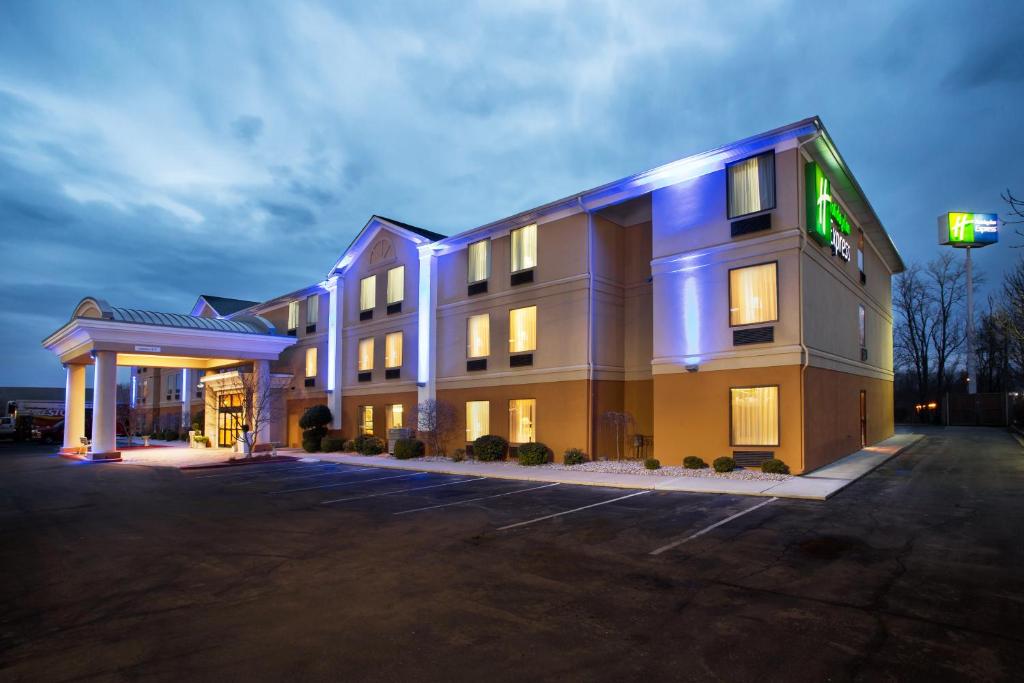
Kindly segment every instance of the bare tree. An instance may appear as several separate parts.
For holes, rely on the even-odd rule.
[[[444,456],[447,454],[447,447],[456,427],[456,413],[454,408],[450,403],[434,399],[429,399],[417,405],[417,430],[430,450],[432,454]]]
[[[629,412],[606,411],[601,417],[602,421],[613,429],[615,436],[615,443],[617,460],[622,460],[623,454],[623,442],[626,435],[634,423],[634,418]]]
[[[1024,199],[1017,198],[1008,188],[1005,193],[1001,193],[1001,197],[1009,208],[1008,215],[1013,217],[1003,217],[1003,224],[1013,224],[1015,225],[1024,224]],[[1024,237],[1024,232],[1019,228],[1015,228],[1014,232],[1020,237]],[[1016,248],[1021,245],[1013,245],[1012,248]]]
[[[116,390],[116,401],[117,405],[116,412],[118,424],[127,435],[129,446],[134,445],[134,436],[142,430],[146,415],[143,409],[133,405],[130,386],[126,384],[118,384]]]
[[[936,381],[935,385],[937,397],[941,400],[947,389],[947,369],[954,357],[964,346],[966,339],[966,326],[962,311],[966,298],[966,271],[963,259],[959,258],[950,251],[946,251],[927,264],[925,274],[929,302],[933,312],[933,323],[931,327],[931,342],[934,353]],[[980,283],[980,277],[974,277],[975,284]],[[972,353],[973,349],[966,349],[966,353]]]
[[[914,380],[916,400],[922,403],[928,396],[930,387],[932,327],[934,323],[930,301],[919,264],[912,264],[895,279],[893,302],[897,318],[894,330],[894,345],[896,365],[906,371]]]
[[[1005,277],[1003,284],[1003,305],[1001,309],[1002,324],[1007,336],[1009,361],[1019,379],[1024,380],[1024,259],[1020,259],[1014,268]]]
[[[239,439],[243,445],[246,457],[251,457],[259,441],[259,435],[267,430],[273,422],[281,417],[281,389],[274,389],[270,375],[261,379],[258,373],[251,369],[242,369],[237,372],[232,381],[218,391],[205,391],[207,409],[216,412],[220,410],[218,402],[225,393],[238,395],[239,409],[236,413],[232,413],[235,425],[240,431]]]

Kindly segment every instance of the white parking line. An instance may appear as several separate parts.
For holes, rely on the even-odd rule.
[[[268,481],[261,479],[254,478],[241,481],[227,483],[226,486],[233,486],[243,485],[256,482],[259,483],[274,483],[298,479],[302,479],[347,473],[365,471],[375,469],[370,467],[354,468],[349,468],[335,467],[327,470],[285,477],[275,477]]]
[[[242,469],[252,467],[260,467],[260,470],[237,471],[224,473],[214,474],[194,475],[188,477],[191,479],[217,478],[231,476],[253,475],[267,472],[272,470],[281,469],[285,466],[303,466],[294,462],[285,462],[283,463],[270,463],[263,465],[256,465],[236,466]]]
[[[570,514],[587,509],[615,502],[637,496],[651,493],[651,490],[644,490],[604,501],[561,512],[548,515],[533,519],[504,526],[496,530],[500,531],[527,525]]]
[[[733,520],[748,513],[758,509],[778,499],[779,498],[773,497],[738,513],[732,515],[718,522],[708,526],[691,535],[668,544],[654,550],[650,554],[655,556],[688,542],[708,532]]]
[[[554,483],[522,489],[504,493],[481,497],[455,502],[436,505],[406,510],[394,513],[394,515],[401,515],[437,509],[466,504],[484,500],[503,497],[551,487],[560,485],[556,482]]]
[[[467,479],[439,484],[387,492],[323,501],[319,504],[324,505],[342,502],[392,495],[427,489],[449,486],[483,480],[484,477]]]
[[[275,495],[287,493],[299,492],[327,488],[338,487],[384,480],[416,477],[428,474],[424,472],[419,472],[413,474],[397,475],[337,483],[326,484],[322,485],[276,491],[267,492],[267,495]]]

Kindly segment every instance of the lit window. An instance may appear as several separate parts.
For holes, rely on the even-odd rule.
[[[318,322],[319,295],[311,295],[306,300],[306,305],[307,311],[306,322],[307,326],[315,326]]]
[[[467,401],[466,406],[466,441],[471,442],[482,436],[489,434],[489,401]]]
[[[402,366],[402,358],[403,336],[402,332],[389,333],[385,337],[385,368],[396,368]]]
[[[779,446],[779,419],[778,386],[763,386],[765,387],[730,388],[731,414],[731,443],[735,446]]]
[[[305,356],[305,378],[315,378],[317,374],[317,347],[310,347],[306,349]]]
[[[509,341],[511,353],[534,351],[536,347],[536,305],[522,308],[510,310],[509,317],[510,336]]]
[[[537,224],[532,224],[527,226],[511,231],[511,272],[517,272],[533,268],[537,265]]]
[[[294,330],[298,328],[299,322],[299,301],[291,301],[288,306],[288,322],[287,326],[288,330]]]
[[[478,315],[470,316],[467,321],[467,358],[480,358],[489,356],[489,314],[480,314]]]
[[[536,441],[535,424],[536,403],[535,399],[515,399],[509,401],[509,443],[527,443]]]
[[[775,208],[775,153],[771,151],[729,165],[727,169],[728,215],[730,219]]]
[[[386,411],[387,425],[388,429],[401,429],[403,426],[403,416],[404,410],[402,404],[395,404],[387,406]]]
[[[858,236],[857,263],[859,271],[862,275],[865,273],[864,262],[864,253],[865,243],[863,231],[859,231]]]
[[[197,376],[197,383],[195,391],[195,397],[199,399],[203,398],[204,386],[200,380],[206,374],[206,370],[199,370]]]
[[[470,284],[487,280],[489,276],[489,263],[490,241],[485,239],[470,244],[467,249],[467,257],[468,261],[467,270],[467,277]]]
[[[358,369],[360,372],[372,370],[374,361],[374,338],[365,338],[359,340],[358,349]]]
[[[863,305],[858,304],[858,325],[859,341],[861,348],[866,347],[866,311]]]
[[[387,304],[392,304],[400,302],[404,300],[404,278],[405,266],[400,266],[387,271]]]
[[[374,429],[373,418],[373,406],[359,406],[359,420],[358,429],[360,434],[373,434]]]
[[[370,276],[360,280],[360,311],[366,311],[374,309],[376,298],[376,276]]]
[[[730,323],[731,326],[777,321],[777,265],[775,262],[729,270]]]

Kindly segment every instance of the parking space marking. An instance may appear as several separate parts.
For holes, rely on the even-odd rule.
[[[267,492],[267,495],[275,495],[287,493],[300,492],[325,488],[340,487],[350,485],[393,479],[409,478],[413,477],[424,476],[429,473],[423,472],[403,475],[394,475],[369,479],[365,479],[335,483],[276,491]]]
[[[553,483],[492,495],[474,498],[466,500],[411,509],[394,513],[394,515],[401,515],[461,505],[479,501],[503,497],[551,487],[560,485],[557,483]]]
[[[269,463],[265,465],[260,465],[238,466],[241,467],[260,467],[260,469],[255,471],[240,471],[224,473],[195,475],[187,475],[191,479],[222,478],[221,477],[249,475],[264,473],[272,470],[281,469],[287,466],[303,466],[290,461],[285,463]]]
[[[570,510],[552,514],[529,520],[512,524],[506,525],[497,529],[497,531],[501,531],[531,524],[566,515],[591,508],[612,503],[633,497],[648,494],[652,492],[651,490],[645,490],[618,497],[608,500],[595,503]]]
[[[304,479],[323,476],[364,471],[375,469],[370,467],[354,468],[333,467],[328,469],[310,473],[284,477],[274,477],[268,481],[268,480],[252,478],[241,481],[227,483],[226,486],[243,485],[256,482],[274,483],[298,479]]]
[[[319,504],[324,505],[342,502],[358,500],[398,494],[427,489],[449,486],[483,480],[486,477],[476,477],[478,478],[467,479],[439,484],[379,493],[323,501]]]
[[[665,545],[650,552],[650,555],[656,556],[662,553],[684,544],[709,532],[714,529],[742,516],[754,511],[779,499],[773,497],[769,499],[706,527],[691,535]]]

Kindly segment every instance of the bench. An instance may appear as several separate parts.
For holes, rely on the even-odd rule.
[[[88,453],[89,447],[91,446],[91,442],[89,438],[83,436],[79,438],[81,446],[78,453],[85,455],[84,454]]]
[[[262,453],[271,453],[272,455],[276,455],[276,448],[274,444],[270,443],[258,443],[252,450],[252,454],[255,455]]]

